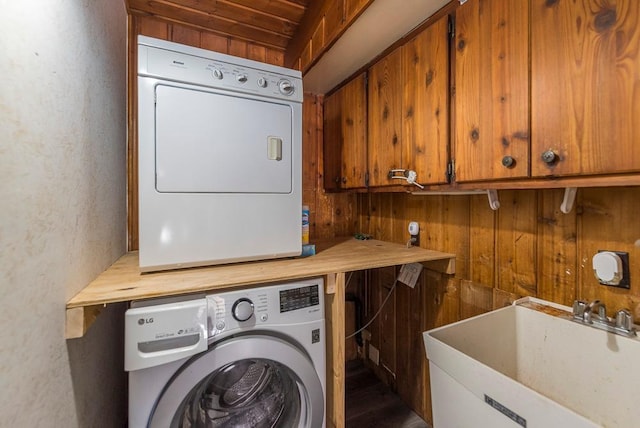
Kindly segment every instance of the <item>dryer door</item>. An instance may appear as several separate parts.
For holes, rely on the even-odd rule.
[[[149,427],[250,427],[254,428],[269,427],[294,427],[317,428],[324,426],[324,394],[321,383],[311,361],[299,348],[279,338],[261,335],[251,335],[232,338],[214,345],[206,353],[191,360],[172,378],[161,395],[150,418]]]

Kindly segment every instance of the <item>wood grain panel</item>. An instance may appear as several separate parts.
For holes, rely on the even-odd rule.
[[[456,10],[455,67],[455,108],[454,152],[456,180],[461,182],[502,178],[526,177],[529,173],[528,160],[529,147],[528,70],[528,1],[494,0],[470,0]],[[503,156],[511,156],[516,162],[508,169],[502,165]]]
[[[497,220],[496,263],[497,282],[496,287],[504,291],[524,295],[537,296],[537,284],[536,275],[537,269],[536,250],[537,228],[537,191],[516,192],[512,191],[502,191],[499,195],[501,203]]]
[[[345,272],[335,275],[335,293],[325,295],[326,337],[327,351],[326,355],[327,367],[327,376],[326,395],[331,398],[326,401],[326,413],[328,421],[331,425],[338,427],[344,427],[345,413],[344,405],[345,389],[344,352],[345,340]]]
[[[532,172],[534,176],[608,173],[640,170],[640,89],[640,3],[635,0],[602,1],[598,0],[577,0],[570,2],[550,2],[546,0],[532,0],[532,6],[532,78]],[[559,154],[559,161],[551,166],[541,161],[540,154],[549,149]]]
[[[447,182],[447,172],[449,140],[448,99],[449,88],[448,47],[448,16],[444,16],[407,43],[402,46],[403,94],[402,120],[403,126],[402,144],[403,168],[416,171],[419,184],[441,184]]]
[[[488,206],[488,200],[486,195],[470,197],[470,221],[469,230],[470,248],[469,279],[477,283],[493,286],[496,282],[495,268],[496,228],[496,222],[497,214]]]
[[[493,308],[493,287],[472,282],[473,281],[462,280],[460,283],[460,318],[463,319],[469,318],[477,315],[491,311]]]
[[[366,90],[366,76],[364,72],[342,88],[340,127],[342,131],[341,166],[342,188],[361,188],[365,186],[365,176],[367,165],[367,113]]]
[[[370,175],[370,186],[386,186],[399,184],[386,177],[390,170],[402,167],[402,81],[399,77],[402,72],[402,57],[400,49],[396,49],[369,68],[368,101],[368,169]]]
[[[206,31],[282,49],[286,48],[295,30],[297,23],[282,19],[272,14],[268,14],[239,5],[222,1],[205,3],[193,0],[182,0],[178,2],[162,0],[127,0],[128,8],[131,14],[156,16],[184,26]]]
[[[577,298],[589,300],[599,299],[605,303],[610,314],[625,307],[631,309],[638,320],[640,313],[640,288],[637,283],[640,279],[640,246],[636,243],[640,237],[640,223],[637,218],[640,208],[640,188],[631,187],[629,188],[603,189],[582,189],[578,202],[580,209],[577,228],[578,238],[578,247]],[[593,274],[591,261],[594,254],[599,250],[622,251],[629,253],[630,267],[631,289],[628,290],[600,285]]]
[[[571,306],[576,297],[577,277],[576,252],[576,208],[566,215],[560,211],[560,206],[563,200],[564,194],[563,189],[550,189],[539,192],[538,215],[538,243],[537,258],[538,262],[537,283],[537,297],[547,300]]]

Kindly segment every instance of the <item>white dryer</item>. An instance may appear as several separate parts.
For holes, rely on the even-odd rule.
[[[323,282],[321,278],[198,296],[188,296],[133,302],[125,317],[125,368],[129,373],[129,428],[152,427],[293,427],[320,428],[325,426],[325,382],[326,374]]]

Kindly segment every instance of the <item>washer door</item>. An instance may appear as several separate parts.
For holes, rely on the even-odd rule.
[[[321,383],[310,359],[297,347],[277,337],[252,335],[232,338],[211,346],[207,352],[189,361],[170,381],[161,395],[150,417],[149,428],[180,427],[189,428],[202,427],[247,427],[256,428],[297,427],[314,428],[322,426],[324,418],[324,395]]]

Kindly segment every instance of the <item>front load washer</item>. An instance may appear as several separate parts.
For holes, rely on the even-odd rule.
[[[325,426],[325,381],[326,375],[323,279],[318,278],[225,292],[133,302],[125,315],[125,368],[129,373],[129,428],[152,427],[290,427],[320,428]]]

